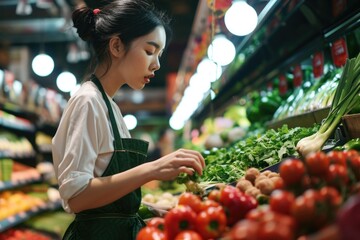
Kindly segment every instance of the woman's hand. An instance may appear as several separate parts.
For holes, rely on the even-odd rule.
[[[202,175],[202,172],[205,166],[205,162],[203,157],[198,151],[184,149],[180,149],[176,151],[164,156],[157,160],[150,163],[153,166],[154,172],[153,172],[155,180],[163,180],[163,181],[175,179],[180,173],[186,173],[192,175],[196,171],[200,175]]]

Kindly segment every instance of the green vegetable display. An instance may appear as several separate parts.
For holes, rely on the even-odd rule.
[[[238,142],[229,148],[212,149],[203,153],[206,164],[203,174],[200,178],[200,181],[205,182],[221,182],[230,183],[235,181],[245,174],[246,169],[253,167],[261,169],[277,163],[283,159],[290,156],[298,156],[298,154],[295,147],[297,142],[301,139],[312,134],[318,130],[318,125],[311,128],[302,128],[298,127],[290,129],[285,125],[284,125],[277,130],[270,129],[261,135],[251,136],[244,140]]]

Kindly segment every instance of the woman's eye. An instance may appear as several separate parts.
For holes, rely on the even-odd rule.
[[[154,53],[150,51],[146,51],[146,54],[149,55],[149,56],[154,54]]]

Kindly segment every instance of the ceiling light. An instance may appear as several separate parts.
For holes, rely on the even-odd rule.
[[[222,72],[222,67],[214,62],[207,58],[205,58],[198,64],[197,69],[197,73],[206,78],[211,82],[213,82],[215,81],[221,76]]]
[[[41,53],[34,58],[32,62],[32,68],[35,73],[39,76],[43,77],[47,76],[52,73],[52,72],[54,68],[54,62],[52,58],[49,55]]]
[[[75,76],[71,72],[65,71],[61,73],[60,73],[56,80],[57,87],[62,91],[65,92],[69,92],[75,88],[77,81]]]
[[[234,44],[229,40],[225,37],[225,35],[220,34],[216,36],[215,36],[212,42],[209,46],[207,52],[209,59],[210,59],[220,65],[223,66],[227,65],[232,62],[235,56],[236,52],[236,50]]]
[[[124,120],[126,125],[129,130],[133,130],[137,125],[137,120],[135,116],[130,114],[124,116]]]
[[[258,17],[256,12],[253,7],[247,4],[245,0],[241,0],[239,1],[234,1],[232,5],[227,11],[225,14],[224,19],[225,25],[230,32],[235,35],[240,36],[244,36],[249,34],[256,28],[258,21]]]

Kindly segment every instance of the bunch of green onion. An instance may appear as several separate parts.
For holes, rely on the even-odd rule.
[[[343,116],[349,113],[354,107],[359,106],[360,102],[360,52],[357,57],[351,59],[347,59],[345,66],[343,71],[337,88],[335,92],[334,98],[327,116],[316,133],[310,136],[306,137],[302,139],[298,142],[296,147],[298,152],[304,157],[309,154],[313,152],[320,151],[325,143],[340,123]]]

